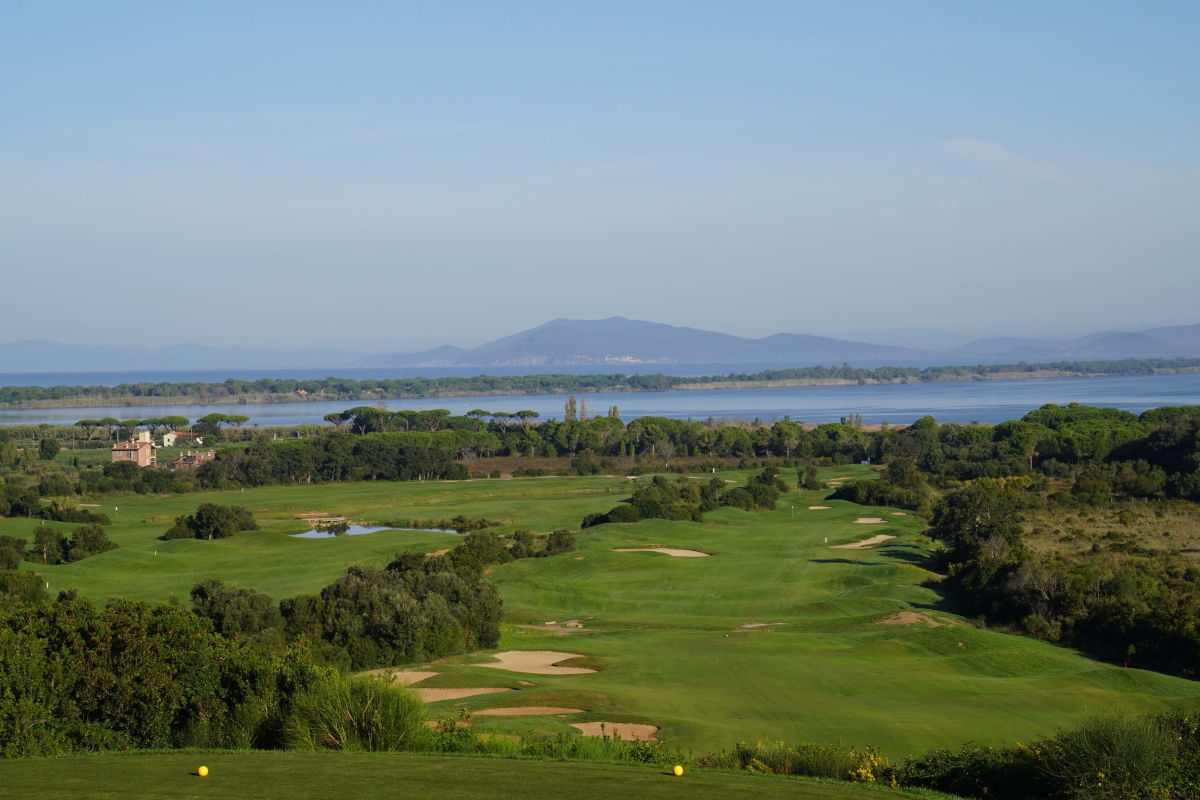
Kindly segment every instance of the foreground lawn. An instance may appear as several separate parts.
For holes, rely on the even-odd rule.
[[[541,761],[529,761],[395,754],[297,753],[291,752],[187,753],[111,755],[5,761],[0,768],[0,796],[29,799],[108,798],[115,800],[186,800],[193,798],[324,800],[335,797],[356,800],[425,800],[436,797],[488,800],[562,800],[611,800],[615,798],[722,800],[729,798],[792,798],[796,800],[868,800],[891,797],[948,797],[926,793],[909,794],[873,787],[714,771],[689,770],[680,779],[661,768]],[[199,778],[195,772],[201,763],[211,770],[207,778]]]

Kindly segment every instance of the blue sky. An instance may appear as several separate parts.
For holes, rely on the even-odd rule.
[[[443,344],[471,345],[558,317],[628,316],[753,336],[787,331],[879,338],[894,328],[921,324],[974,335],[1028,335],[1195,321],[1200,247],[1200,6],[1193,3],[727,3],[15,3],[0,4],[0,263],[6,292],[0,339],[45,338],[94,343],[321,345],[376,351]],[[147,309],[146,315],[113,315],[121,307]]]

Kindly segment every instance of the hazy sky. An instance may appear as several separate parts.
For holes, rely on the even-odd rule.
[[[55,3],[0,3],[0,341],[37,337],[88,343],[325,345],[373,351],[474,344],[558,317],[626,316],[755,336],[785,331],[860,336],[916,324],[975,334],[1041,334],[1138,325],[1200,323],[1200,4],[1193,2],[603,2]]]

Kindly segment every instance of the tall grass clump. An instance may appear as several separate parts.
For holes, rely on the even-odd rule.
[[[732,752],[725,751],[700,757],[697,761],[698,765],[729,769],[739,769],[756,772],[872,782],[877,779],[877,773],[884,762],[872,748],[862,751],[840,744],[816,743],[794,744],[777,742],[737,743]]]
[[[350,678],[340,676],[332,680],[309,688],[297,697],[283,725],[284,742],[288,748],[300,750],[333,749],[347,751],[396,751],[421,748],[428,736],[424,724],[424,704],[414,690],[392,684],[378,678]]]
[[[993,800],[1195,800],[1200,797],[1200,713],[1176,713],[1156,716],[1108,715],[1091,718],[1074,728],[1029,744],[997,749],[970,743],[957,750],[937,750],[903,762],[884,772],[900,785],[929,788],[958,795]]]
[[[1134,798],[1160,796],[1150,788],[1162,777],[1175,752],[1174,741],[1159,720],[1151,717],[1113,714],[1091,718],[1079,726],[1039,744],[1042,751],[1041,770],[1050,784],[1058,786],[1064,797],[1101,800],[1130,800]]]
[[[680,757],[678,752],[672,750],[665,744],[657,740],[627,741],[614,736],[579,736],[567,734],[559,734],[555,736],[529,737],[522,741],[520,754],[524,757],[545,759],[623,763],[639,763],[665,765],[677,763]]]

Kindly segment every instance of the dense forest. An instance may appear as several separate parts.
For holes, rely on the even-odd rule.
[[[786,382],[830,382],[877,383],[963,381],[1005,378],[1087,375],[1132,375],[1200,369],[1200,358],[1136,359],[956,366],[855,368],[848,365],[803,367],[748,373],[691,377],[660,374],[562,374],[354,380],[334,377],[306,380],[266,378],[250,381],[231,378],[219,383],[189,382],[147,382],[109,386],[0,386],[0,408],[11,408],[162,404],[176,401],[194,403],[295,402],[309,400],[365,400],[535,394],[658,391],[686,388],[705,388]]]

